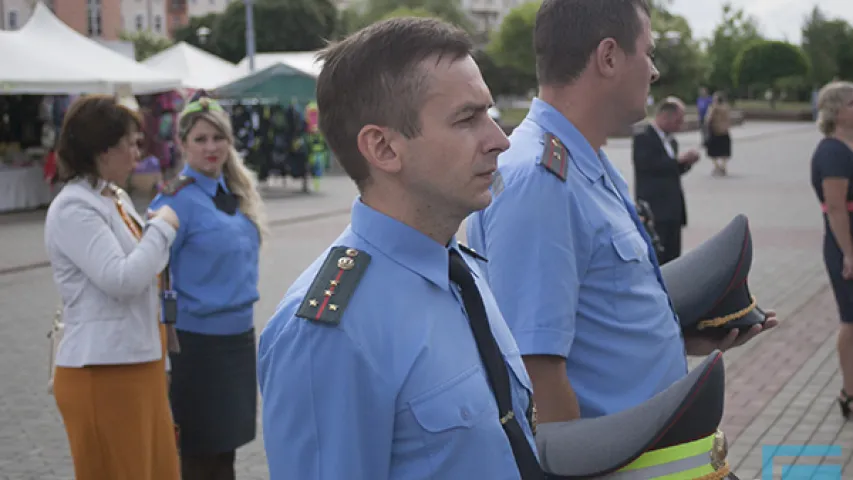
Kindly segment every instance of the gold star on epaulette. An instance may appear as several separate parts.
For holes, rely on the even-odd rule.
[[[562,181],[566,181],[568,173],[569,157],[568,151],[561,141],[554,135],[550,133],[546,133],[544,137],[544,148],[540,162],[547,170],[555,175]]]
[[[339,324],[345,309],[348,304],[371,260],[370,255],[348,247],[333,247],[314,280],[296,314],[298,316],[312,321],[334,325]]]

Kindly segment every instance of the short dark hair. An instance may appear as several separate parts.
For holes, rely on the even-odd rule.
[[[576,80],[585,69],[591,56],[603,39],[612,37],[620,47],[629,54],[634,54],[636,41],[642,30],[639,11],[650,14],[650,7],[647,0],[543,0],[536,17],[534,31],[534,45],[536,60],[536,73],[540,85],[564,85]]]
[[[361,190],[369,177],[368,164],[357,147],[357,135],[364,125],[375,124],[392,128],[409,138],[420,135],[419,111],[424,102],[427,86],[425,74],[417,66],[431,56],[449,57],[455,61],[473,52],[473,44],[467,33],[456,27],[436,19],[403,17],[375,23],[328,47],[318,55],[324,66],[317,80],[317,101],[319,113],[319,125],[327,142],[343,168]]]
[[[676,97],[670,96],[661,101],[657,108],[657,113],[662,113],[669,114],[676,113],[684,109],[685,105],[680,99]]]
[[[78,99],[70,106],[64,118],[57,146],[57,157],[58,177],[62,182],[81,177],[87,177],[92,181],[97,175],[96,156],[115,146],[134,129],[141,132],[142,122],[138,115],[109,95],[88,95]]]

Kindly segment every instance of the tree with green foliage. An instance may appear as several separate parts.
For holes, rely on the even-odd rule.
[[[219,56],[211,39],[214,32],[213,29],[221,15],[218,13],[210,13],[206,15],[195,17],[190,17],[187,24],[175,30],[173,36],[175,43],[185,42],[215,55]],[[209,36],[206,38],[199,35],[199,30],[206,27],[209,31]]]
[[[729,3],[725,3],[722,10],[722,21],[715,29],[707,50],[709,69],[707,80],[708,85],[712,91],[719,90],[732,92],[736,89],[733,80],[733,68],[736,57],[744,45],[763,38],[759,31],[757,23],[755,19],[747,15],[740,9],[736,9]]]
[[[473,34],[475,29],[473,24],[461,6],[458,0],[367,0],[362,4],[343,11],[341,16],[346,22],[338,32],[338,37],[346,35],[381,20],[394,17],[406,16],[427,17],[435,17],[457,26]]]
[[[770,104],[775,107],[776,91],[786,83],[790,85],[792,79],[803,79],[809,75],[809,65],[806,56],[798,46],[782,41],[761,40],[750,43],[739,52],[734,63],[733,72],[733,83],[740,87],[754,87],[762,91],[770,88],[774,93]]]
[[[334,35],[335,39],[341,39],[354,32],[365,25],[363,20],[364,14],[358,4],[341,10],[339,10],[338,19],[336,26],[337,27]]]
[[[119,38],[120,40],[132,42],[134,46],[136,60],[140,62],[171,47],[174,44],[169,39],[149,31],[144,30],[142,31],[132,32],[124,31],[120,33]]]
[[[474,58],[478,65],[484,80],[494,97],[503,96],[514,96],[521,95],[526,96],[537,88],[537,79],[534,71],[520,71],[511,67],[499,66],[488,52],[484,50],[479,50],[474,53]]]
[[[510,68],[522,74],[535,74],[535,56],[533,42],[533,33],[536,15],[542,2],[531,1],[514,8],[507,14],[486,50],[497,66]]]
[[[802,29],[802,47],[811,66],[811,74],[809,79],[814,87],[827,83],[837,76],[844,78],[853,78],[853,27],[846,21],[839,19],[829,19],[816,5],[804,23]]]
[[[258,0],[253,6],[257,52],[309,51],[322,48],[335,31],[338,12],[331,0]],[[230,4],[217,20],[211,30],[209,41],[220,57],[232,62],[238,62],[246,56],[245,27],[245,2],[239,1]]]
[[[338,12],[332,0],[256,0],[253,6],[256,52],[310,51],[322,48],[327,39],[332,39],[337,26]],[[234,1],[220,14],[210,14],[203,17],[192,18],[189,23],[175,32],[174,36],[177,41],[184,41],[231,62],[236,63],[246,57],[245,3],[241,1]],[[202,27],[209,28],[209,36],[205,39],[199,38],[198,31]]]
[[[853,32],[845,39],[839,43],[839,49],[837,57],[838,67],[838,77],[850,80],[853,80]]]
[[[380,20],[385,20],[393,18],[407,17],[430,18],[438,18],[435,14],[422,7],[413,8],[402,6],[383,15]]]
[[[652,94],[659,98],[672,95],[691,100],[696,94],[697,88],[706,74],[706,62],[698,42],[693,39],[692,31],[686,19],[667,10],[667,2],[658,2],[653,6],[652,15],[652,27],[656,40],[655,64],[661,74],[659,80],[652,85]]]

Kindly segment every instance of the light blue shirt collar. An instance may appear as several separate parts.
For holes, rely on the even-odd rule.
[[[213,198],[216,194],[218,185],[221,185],[226,192],[230,192],[224,180],[224,176],[220,174],[218,179],[211,178],[193,169],[188,165],[186,165],[180,174],[190,177],[194,179],[196,184],[207,194]]]
[[[447,246],[443,246],[419,231],[368,206],[359,197],[354,201],[351,217],[351,228],[353,232],[392,260],[429,281],[444,290],[450,291],[449,270],[449,248],[458,249],[457,238],[453,237]]]
[[[527,117],[545,130],[557,136],[566,147],[571,157],[585,176],[591,181],[595,181],[603,175],[604,171],[598,155],[580,131],[554,107],[540,98],[533,98]]]

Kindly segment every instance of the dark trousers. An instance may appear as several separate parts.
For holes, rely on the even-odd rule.
[[[182,480],[236,480],[235,465],[235,451],[217,454],[197,455],[186,455],[182,454],[181,459]]]
[[[662,265],[681,256],[681,243],[682,227],[680,222],[656,222],[655,227],[661,242],[664,251],[658,257],[659,264]]]

